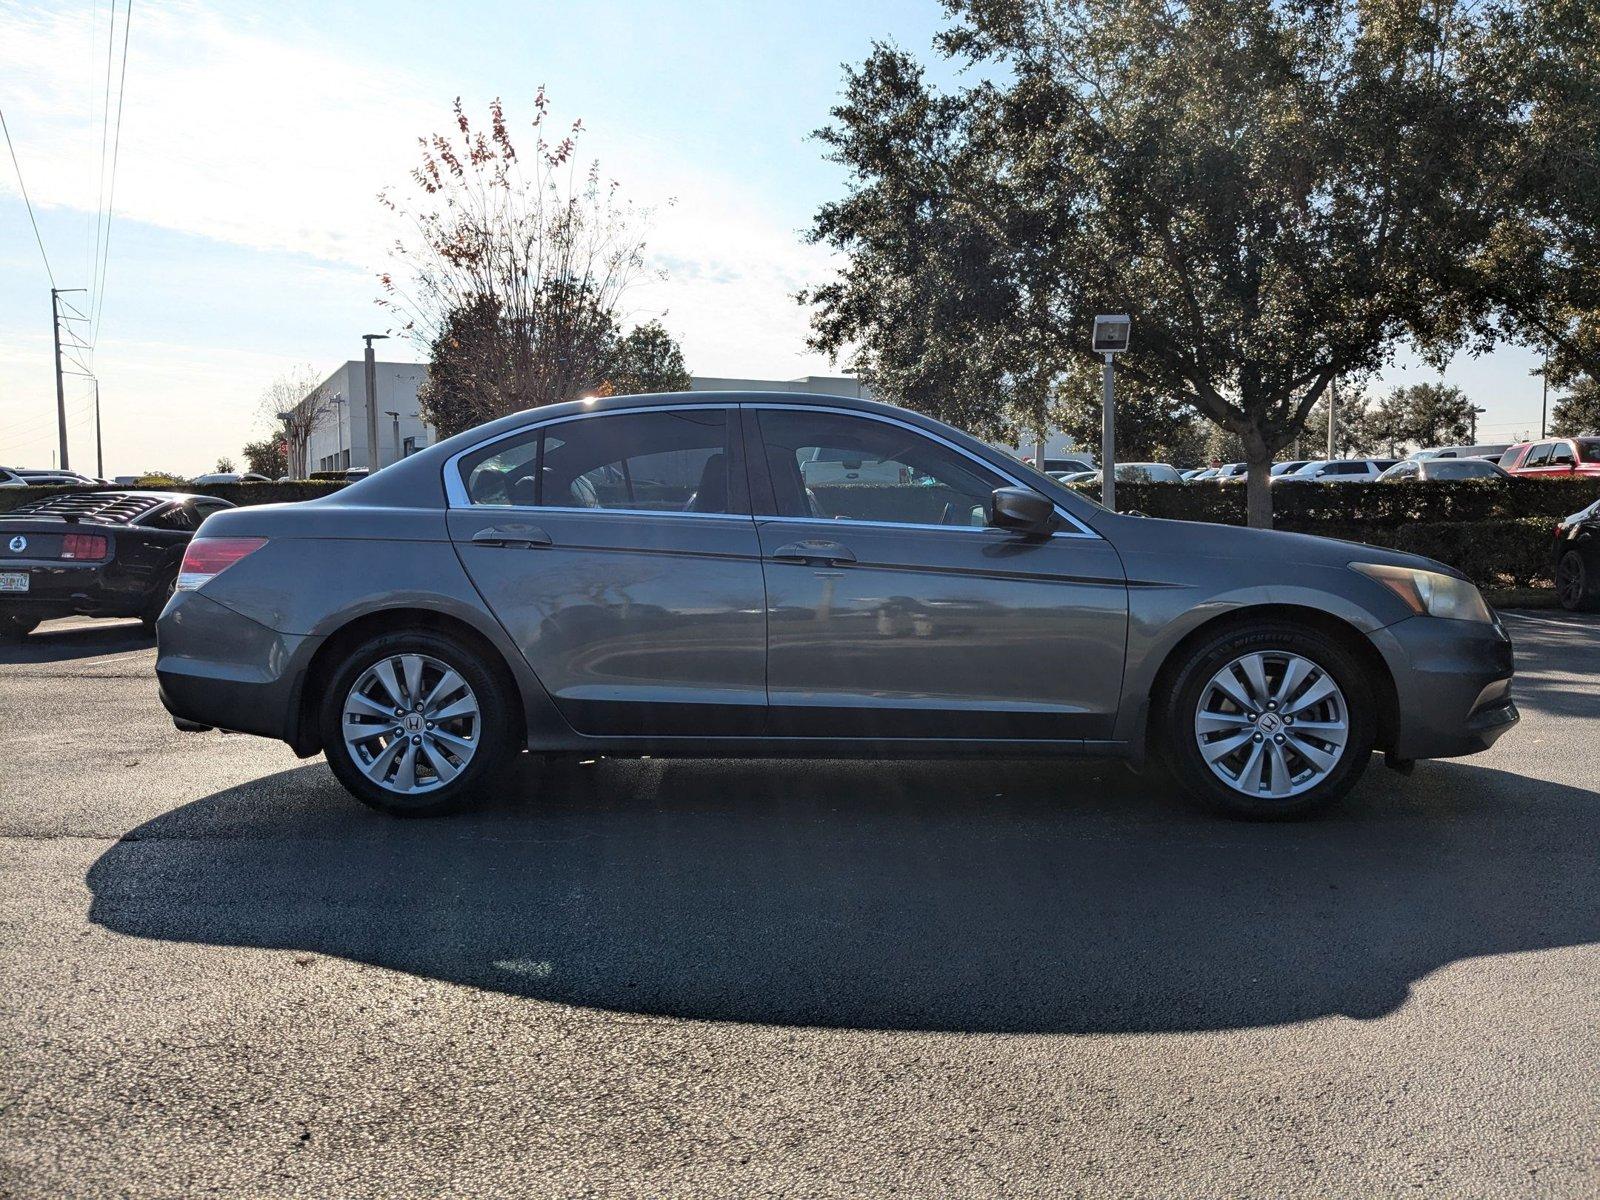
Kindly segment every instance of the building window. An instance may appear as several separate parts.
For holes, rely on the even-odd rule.
[[[416,437],[409,436],[403,439],[402,450],[402,457],[407,457],[415,453],[418,448],[416,444]]]

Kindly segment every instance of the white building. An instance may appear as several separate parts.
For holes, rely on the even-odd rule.
[[[367,444],[368,419],[364,361],[354,360],[343,363],[312,394],[323,396],[330,409],[309,436],[305,461],[308,472],[359,468],[376,469],[434,443],[435,433],[419,416],[417,394],[428,373],[424,364],[379,361],[375,365],[376,400],[379,456],[375,463],[369,455]]]
[[[374,465],[367,454],[367,414],[364,362],[354,359],[341,365],[312,394],[326,397],[331,409],[307,439],[307,472],[360,468],[375,469],[421,449],[437,440],[434,429],[423,422],[418,411],[417,393],[427,376],[427,365],[379,361],[375,364],[380,460]],[[811,375],[789,380],[692,376],[690,387],[692,391],[780,391],[873,398],[869,389],[852,377]]]

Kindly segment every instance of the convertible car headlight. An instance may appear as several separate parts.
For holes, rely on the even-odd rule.
[[[1395,593],[1417,614],[1452,619],[1490,623],[1493,618],[1477,587],[1468,581],[1434,571],[1367,563],[1350,563],[1353,569],[1383,584]]]

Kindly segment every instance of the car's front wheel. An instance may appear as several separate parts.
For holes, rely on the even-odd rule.
[[[1260,819],[1284,819],[1304,816],[1328,806],[1348,792],[1368,764],[1376,733],[1373,690],[1360,663],[1337,641],[1317,631],[1275,622],[1222,631],[1191,650],[1172,679],[1162,720],[1166,756],[1180,784],[1196,799],[1230,815]]]
[[[460,807],[474,799],[512,753],[521,710],[511,684],[478,651],[453,636],[418,632],[381,634],[354,649],[336,666],[322,701],[319,720],[325,753],[333,773],[352,794],[373,808],[395,815],[434,815]]]
[[[1564,552],[1557,561],[1555,575],[1558,598],[1562,606],[1569,611],[1600,611],[1600,571],[1575,547]]]

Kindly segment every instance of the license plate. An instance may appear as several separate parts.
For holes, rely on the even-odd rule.
[[[17,593],[29,591],[30,577],[27,572],[0,572],[0,592],[10,592]]]

